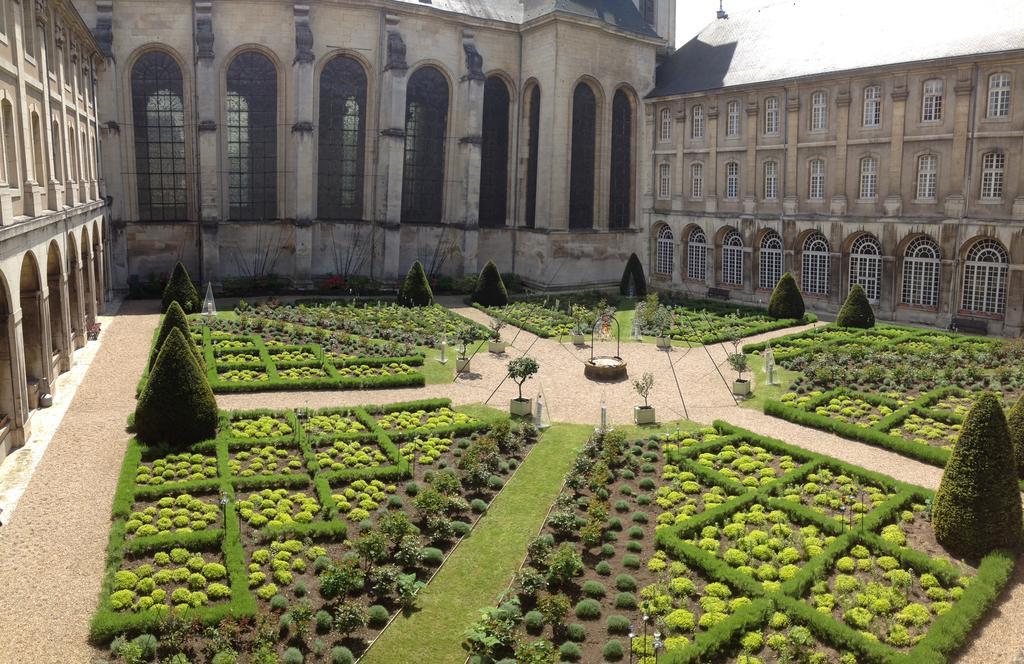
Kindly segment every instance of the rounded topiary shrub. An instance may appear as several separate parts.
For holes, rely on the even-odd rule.
[[[594,620],[600,617],[601,609],[600,603],[593,599],[584,599],[577,603],[575,607],[575,613],[576,617],[582,620]]]
[[[620,283],[620,294],[624,296],[629,296],[631,286],[633,291],[632,296],[638,298],[644,298],[647,294],[647,287],[646,280],[641,262],[636,254],[632,253],[627,261]]]
[[[162,309],[166,311],[173,301],[177,301],[185,313],[198,313],[201,307],[202,300],[184,265],[179,261],[175,266],[162,294]]]
[[[416,307],[429,306],[433,299],[433,294],[422,264],[417,259],[409,269],[398,295],[398,303],[407,307]]]
[[[331,651],[331,664],[352,664],[354,660],[354,656],[348,648],[341,646],[336,646]]]
[[[769,316],[776,319],[801,319],[805,312],[805,305],[795,280],[790,273],[786,272],[782,276],[774,288],[769,302],[768,311]]]
[[[545,622],[544,615],[539,611],[533,610],[526,613],[524,617],[524,625],[528,632],[535,634],[538,633],[543,629]]]
[[[613,615],[608,617],[606,624],[607,631],[611,634],[626,634],[629,632],[630,622],[627,617],[620,615]]]
[[[151,351],[148,367],[151,371],[160,350],[168,335],[172,329],[179,329],[182,333],[198,362],[202,363],[202,356],[198,347],[193,341],[187,317],[177,301],[171,301],[163,318],[155,342]]]
[[[566,631],[566,635],[567,639],[578,643],[583,643],[586,639],[586,629],[583,625],[576,623],[572,623],[567,626]]]
[[[1013,449],[1004,415],[997,396],[985,392],[975,403],[964,420],[960,436],[951,454],[933,503],[932,520],[936,539],[954,554],[975,559],[999,548],[1015,548],[1020,545],[1022,532],[1022,508]]]
[[[602,654],[605,660],[613,662],[621,660],[624,655],[624,649],[622,643],[617,639],[612,639],[606,643],[602,650]]]
[[[1018,476],[1024,479],[1024,396],[1021,396],[1007,414],[1007,426],[1013,449]]]
[[[180,330],[174,329],[169,334],[161,349],[137,404],[134,421],[135,432],[141,441],[148,443],[166,442],[179,446],[186,446],[215,436],[218,419],[218,407],[204,370],[200,368]]]
[[[582,656],[582,651],[580,647],[577,643],[570,641],[566,641],[559,647],[559,654],[562,660],[574,662],[580,660]]]
[[[367,624],[371,627],[381,627],[386,624],[390,616],[387,608],[381,605],[371,605],[367,611]]]
[[[598,598],[604,597],[606,593],[604,585],[597,581],[591,580],[584,583],[582,589],[583,594],[589,597]]]
[[[431,567],[438,566],[443,562],[444,554],[442,550],[432,547],[427,547],[422,550],[422,560],[424,565]]]
[[[295,647],[289,647],[284,652],[281,659],[282,664],[303,664],[304,660],[304,657],[301,651]]]
[[[838,314],[836,322],[837,326],[867,329],[873,327],[875,323],[874,313],[863,288],[860,284],[854,284]]]
[[[504,283],[496,265],[493,261],[488,261],[480,273],[477,284],[472,296],[472,301],[485,306],[497,306],[502,307],[508,305],[508,294]]]

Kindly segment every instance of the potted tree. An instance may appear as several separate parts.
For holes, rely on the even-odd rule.
[[[577,346],[583,346],[585,343],[585,333],[588,319],[590,315],[590,310],[585,307],[578,305],[572,305],[570,314],[574,322],[572,337],[572,343]]]
[[[671,341],[667,335],[673,324],[673,317],[671,311],[666,307],[659,305],[653,316],[653,324],[656,335],[656,344],[659,349],[671,348]]]
[[[470,367],[470,358],[468,354],[468,346],[472,343],[473,339],[468,333],[464,333],[459,339],[460,344],[456,364],[456,371],[459,373],[468,372]]]
[[[510,401],[510,414],[520,416],[528,416],[532,414],[533,404],[531,399],[524,399],[522,393],[522,386],[527,380],[538,372],[539,366],[535,359],[525,356],[511,360],[508,364],[508,376],[517,384],[519,397]]]
[[[750,394],[751,390],[751,386],[750,381],[743,378],[744,373],[748,370],[748,358],[743,352],[734,352],[728,356],[728,362],[732,369],[737,371],[738,377],[733,384],[733,394],[739,396],[745,396]]]
[[[637,425],[654,424],[656,421],[656,416],[655,409],[648,404],[648,398],[653,387],[654,383],[654,376],[649,372],[645,372],[640,379],[633,381],[633,389],[644,401],[643,406],[637,405],[634,408],[634,420]]]
[[[505,321],[495,316],[491,321],[489,326],[492,332],[492,337],[489,341],[488,346],[489,353],[500,354],[505,352],[507,345],[501,338],[500,332],[505,325]]]

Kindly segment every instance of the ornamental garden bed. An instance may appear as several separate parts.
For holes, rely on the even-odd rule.
[[[806,324],[818,320],[812,315],[807,315],[802,319],[775,319],[768,316],[765,310],[756,308],[719,302],[682,300],[667,303],[672,315],[672,325],[667,335],[674,341],[705,345],[751,336],[788,327]],[[643,329],[644,334],[652,334],[656,331]]]
[[[291,661],[297,649],[305,662],[345,661],[346,651],[358,657],[397,611],[414,607],[417,594],[459,539],[471,530],[537,440],[535,429],[513,429],[504,415],[477,409],[472,417],[451,409],[446,399],[376,407],[293,411],[256,410],[221,413],[217,438],[173,455],[130,442],[115,497],[106,578],[91,629],[92,642],[111,649],[112,659],[128,661],[137,645],[146,652],[154,643],[161,661],[226,662]],[[449,440],[444,449],[435,443],[406,457],[398,450],[417,439],[430,440]],[[383,430],[379,421],[413,423],[409,429]],[[186,659],[170,659],[180,652]]]
[[[838,663],[914,661],[943,662],[962,645],[1009,578],[1015,558],[999,551],[970,566],[951,559],[916,523],[925,519],[929,491],[718,422],[714,428],[666,435],[647,441],[627,441],[616,434],[595,434],[574,465],[539,537],[530,544],[524,566],[514,579],[507,601],[487,610],[466,634],[465,647],[484,664],[514,657],[518,662],[547,651],[558,661],[773,662],[817,661]],[[755,461],[763,465],[731,477],[721,471]]]

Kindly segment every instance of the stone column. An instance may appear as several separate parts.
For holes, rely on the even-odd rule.
[[[312,288],[313,203],[315,199],[314,156],[315,152],[314,139],[313,109],[314,87],[314,54],[312,50],[314,41],[309,19],[309,5],[296,2],[293,6],[296,52],[293,66],[295,121],[290,136],[294,163],[293,184],[295,209],[292,216],[295,220],[295,258],[293,279],[296,287],[300,289]]]
[[[717,105],[709,104],[707,110],[707,131],[706,135],[709,148],[704,178],[705,211],[714,214],[717,210],[717,196],[719,175],[717,169],[717,126],[718,110]],[[710,244],[714,245],[713,234],[709,238]]]
[[[483,58],[476,48],[474,32],[463,29],[462,46],[465,56],[466,72],[460,79],[460,93],[457,97],[462,105],[458,117],[462,117],[462,135],[459,142],[459,161],[461,165],[462,185],[455,218],[459,219],[464,228],[462,240],[463,273],[474,274],[478,269],[479,213],[483,110],[486,77],[483,72]]]
[[[376,277],[386,280],[399,278],[401,222],[405,125],[406,86],[408,69],[405,43],[398,30],[399,17],[387,14],[385,21],[386,62],[381,81],[380,101],[381,137],[378,146],[378,182],[376,208],[376,218],[381,229],[376,232],[377,237],[383,239],[383,260]]]
[[[104,304],[106,300],[105,275],[105,253],[102,242],[94,245],[94,264],[93,266],[95,286],[96,290],[94,294],[97,305],[97,315],[103,314],[104,308]]]
[[[83,266],[84,277],[89,285],[88,291],[90,296],[85,303],[85,309],[87,321],[89,325],[95,323],[98,314],[97,310],[96,283],[95,277],[94,260],[95,260],[91,251],[83,262]]]
[[[796,214],[798,210],[798,148],[800,99],[798,88],[787,89],[788,98],[786,102],[786,158],[785,193],[783,201],[783,210],[785,214]]]
[[[900,215],[902,208],[902,189],[903,159],[906,101],[908,94],[905,77],[898,77],[891,95],[892,103],[889,170],[888,179],[888,189],[884,204],[885,215],[891,217]]]
[[[221,87],[215,61],[212,15],[212,0],[194,0],[193,4],[196,66],[195,99],[198,118],[198,153],[196,157],[200,196],[199,207],[201,262],[201,280],[218,284],[220,279],[218,230],[221,217],[221,210],[218,132],[219,103]]]
[[[830,214],[839,216],[847,213],[848,198],[846,193],[847,181],[848,151],[849,115],[851,96],[847,82],[836,96],[837,119],[836,143],[834,161],[831,174],[826,165],[826,177],[831,198],[830,205]]]
[[[60,302],[60,309],[57,313],[60,317],[60,333],[55,340],[60,354],[60,372],[68,371],[73,363],[72,358],[74,345],[71,335],[70,306],[69,300],[68,277],[63,274],[58,277],[48,280],[48,288],[52,305],[53,301],[53,293],[58,293],[59,297],[56,301]],[[52,325],[54,311],[50,311]]]
[[[957,81],[954,87],[955,98],[952,110],[954,119],[953,138],[950,163],[946,173],[947,194],[945,200],[945,213],[947,217],[958,217],[965,211],[965,201],[970,192],[964,192],[963,187],[966,164],[966,153],[969,128],[971,95],[974,89],[971,70],[968,66],[957,69]]]
[[[48,297],[41,291],[27,293],[23,292],[21,296],[22,313],[27,307],[35,311],[40,330],[35,331],[38,335],[38,342],[40,346],[40,367],[33,367],[33,371],[38,370],[40,375],[34,376],[40,380],[44,380],[51,386],[54,378],[52,368],[52,344],[49,326],[50,322],[49,318]]]
[[[28,402],[27,383],[27,376],[22,322],[23,316],[22,309],[19,308],[6,317],[6,321],[11,354],[11,373],[13,381],[14,412],[10,414],[13,429],[19,430],[19,436],[15,447],[20,447],[30,436],[29,418],[32,408]]]
[[[743,206],[743,214],[754,214],[756,207],[758,185],[756,151],[758,128],[759,107],[757,99],[753,98],[746,106],[747,121],[745,131],[746,149],[746,162],[742,178],[744,191]]]
[[[674,181],[678,185],[674,188],[673,207],[677,209],[684,209],[691,192],[688,168],[685,159],[685,140],[687,129],[685,109],[681,109],[675,116],[674,134],[676,150]]]
[[[76,272],[75,286],[73,290],[69,289],[69,297],[68,304],[70,327],[74,330],[72,342],[75,349],[86,345],[86,311],[84,303],[84,285],[82,281],[81,258],[77,255],[70,258],[69,265],[69,273]],[[76,304],[77,318],[72,313],[71,302],[72,297]]]

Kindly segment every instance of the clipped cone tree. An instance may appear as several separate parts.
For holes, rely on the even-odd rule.
[[[496,264],[492,261],[488,261],[480,273],[472,298],[474,302],[487,306],[506,306],[508,302],[508,296],[506,288]]]
[[[860,284],[855,284],[851,289],[845,301],[838,314],[836,322],[837,326],[867,329],[873,327],[875,323],[874,313],[863,288]]]
[[[1021,396],[1007,414],[1007,426],[1013,448],[1018,477],[1024,478],[1024,396]]]
[[[202,368],[203,362],[199,348],[193,341],[187,317],[177,301],[172,301],[164,316],[154,345],[151,351],[148,367],[151,372],[156,361],[158,354],[171,330],[176,329],[181,331],[188,346]]]
[[[214,437],[218,420],[217,404],[205,372],[197,362],[182,332],[175,327],[168,333],[137,404],[134,421],[135,431],[139,439],[148,444],[165,443],[181,447]]]
[[[960,435],[948,461],[938,490],[933,501],[932,520],[936,540],[954,554],[976,560],[997,548],[1015,549],[1020,545],[1022,534],[1022,507],[1013,449],[1005,418],[998,399],[993,393],[983,393],[965,418]]]
[[[628,296],[631,283],[634,291],[634,295],[637,299],[646,297],[647,291],[647,287],[646,280],[641,262],[636,254],[632,253],[627,261],[620,283],[620,295],[624,296]]]
[[[170,278],[165,287],[162,297],[162,307],[165,312],[173,301],[177,301],[185,313],[196,313],[201,309],[202,300],[191,279],[185,266],[179,261],[175,265]]]
[[[433,293],[422,265],[417,259],[409,269],[398,295],[398,303],[407,307],[417,307],[428,306],[432,303]]]
[[[768,308],[768,316],[777,319],[802,319],[805,312],[805,305],[794,278],[790,273],[786,272],[781,277],[772,292]]]

